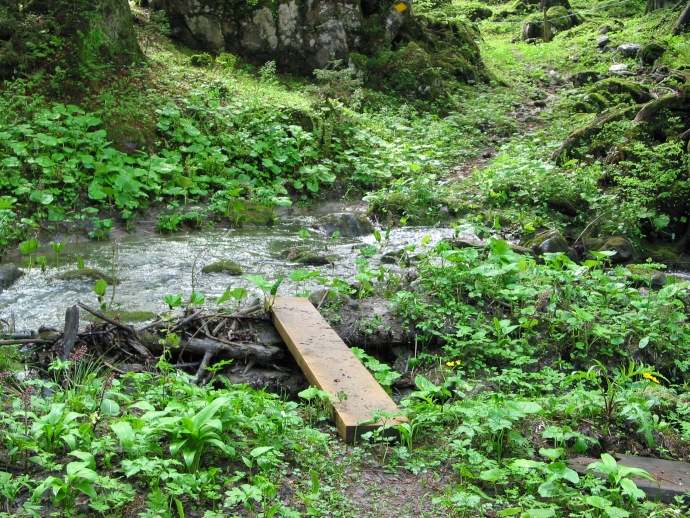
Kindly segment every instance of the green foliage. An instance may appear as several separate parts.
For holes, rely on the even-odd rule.
[[[624,267],[605,273],[596,262],[582,268],[560,254],[547,258],[544,265],[537,264],[532,257],[515,254],[505,242],[493,241],[483,253],[474,248],[454,249],[443,243],[431,250],[419,265],[420,277],[414,284],[414,289],[398,291],[394,297],[399,310],[422,340],[442,339],[446,356],[479,366],[512,363],[517,366],[529,361],[530,356],[555,355],[566,362],[594,357],[604,360],[608,357],[636,353],[648,358],[667,377],[679,379],[688,367],[679,347],[686,342],[685,326],[678,322],[686,319],[678,309],[682,307],[682,284],[666,286],[653,296],[637,291]],[[433,298],[425,297],[422,293],[433,293]]]
[[[364,350],[354,347],[350,349],[360,361],[373,373],[374,377],[378,382],[388,393],[392,393],[392,385],[401,375],[400,373],[396,372],[388,365],[379,361],[378,359],[368,354]]]
[[[650,386],[659,382],[658,376],[664,378],[651,367],[637,366],[634,362],[630,362],[627,368],[615,369],[612,373],[602,363],[597,361],[595,366],[586,371],[577,372],[566,379],[566,384],[581,380],[587,380],[596,384],[601,394],[601,400],[598,404],[605,418],[609,421],[614,418],[625,419],[638,423],[640,427],[638,431],[643,432],[647,443],[650,448],[654,446],[653,429],[659,418],[653,415],[651,409],[660,403],[652,391],[646,392]],[[640,379],[634,380],[638,375]]]

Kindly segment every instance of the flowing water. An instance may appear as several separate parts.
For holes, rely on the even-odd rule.
[[[94,281],[57,279],[59,273],[75,268],[79,258],[89,267],[113,274],[122,281],[115,288],[112,308],[124,311],[151,311],[160,313],[168,309],[163,299],[166,294],[181,294],[186,300],[194,290],[205,295],[207,308],[216,307],[215,302],[229,286],[247,288],[251,298],[262,295],[257,286],[244,278],[249,275],[261,275],[270,282],[286,276],[295,269],[320,270],[323,277],[341,279],[351,283],[358,272],[354,259],[362,256],[359,249],[363,245],[377,244],[373,235],[355,239],[333,239],[312,229],[304,240],[298,236],[300,229],[310,229],[316,220],[314,216],[282,217],[279,223],[272,227],[228,229],[216,229],[169,235],[146,232],[127,234],[107,242],[69,242],[59,256],[60,266],[55,266],[55,254],[49,246],[40,249],[37,254],[45,256],[49,266],[44,273],[38,268],[33,269],[0,295],[0,329],[6,329],[12,321],[16,332],[35,330],[40,326],[63,327],[66,309],[79,301],[93,307],[98,307],[97,295],[93,292]],[[454,236],[453,229],[400,228],[392,230],[386,248],[381,247],[370,260],[372,267],[378,268],[383,253],[410,245],[418,245],[428,234],[433,242]],[[321,255],[335,255],[337,259],[334,264],[318,267],[304,266],[287,261],[283,252],[297,246],[305,246]],[[241,277],[233,277],[220,273],[200,273],[203,266],[222,259],[230,259],[240,264],[245,272]],[[297,285],[287,277],[281,284],[278,295],[293,295],[318,285]],[[109,303],[113,293],[109,287],[104,300]],[[232,302],[227,302],[224,307],[232,308]]]

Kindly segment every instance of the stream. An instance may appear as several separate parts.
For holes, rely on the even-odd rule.
[[[0,294],[0,328],[5,329],[13,323],[14,332],[26,332],[45,326],[63,328],[66,309],[79,301],[96,308],[99,304],[91,280],[63,280],[56,278],[60,273],[77,268],[77,260],[83,260],[84,265],[116,276],[122,282],[114,288],[108,287],[104,299],[114,310],[163,312],[169,309],[163,298],[167,294],[181,294],[186,301],[194,290],[206,296],[206,308],[218,307],[215,302],[229,286],[247,288],[250,300],[263,295],[257,286],[244,277],[251,275],[261,275],[269,282],[285,277],[278,291],[278,296],[287,296],[318,288],[318,282],[296,284],[287,277],[295,269],[320,270],[321,276],[352,282],[358,272],[354,259],[362,256],[359,249],[364,245],[378,245],[376,254],[368,259],[373,268],[378,268],[384,253],[420,243],[425,236],[430,236],[432,243],[456,235],[451,228],[394,228],[383,248],[371,234],[360,238],[339,238],[335,240],[313,228],[318,215],[282,216],[276,225],[270,227],[220,228],[168,235],[143,231],[121,235],[108,241],[69,240],[59,256],[59,267],[55,254],[49,245],[41,246],[36,255],[46,257],[48,267],[42,272],[40,266],[29,270],[13,285]],[[305,246],[316,253],[337,256],[334,264],[318,267],[306,266],[285,260],[285,251],[297,246]],[[240,264],[244,273],[235,277],[220,273],[200,273],[203,266],[223,259],[230,259]],[[232,310],[239,304],[231,299],[222,306]],[[25,258],[17,257],[10,261],[23,268]],[[307,238],[298,236],[301,229],[310,230]]]

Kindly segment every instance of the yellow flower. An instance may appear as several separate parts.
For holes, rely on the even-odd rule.
[[[446,362],[446,365],[450,367],[457,366],[459,367],[461,363],[461,361],[459,360],[454,360],[456,361],[452,361]]]
[[[653,382],[658,384],[659,382],[659,380],[651,374],[647,372],[645,372],[641,375],[645,378]]]

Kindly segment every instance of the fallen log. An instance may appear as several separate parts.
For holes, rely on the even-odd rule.
[[[209,353],[211,358],[234,359],[250,361],[263,365],[269,365],[283,358],[284,354],[283,350],[275,346],[259,343],[253,343],[233,342],[206,337],[208,338],[195,338],[181,339],[179,347],[175,349],[176,353],[197,356],[203,359]],[[165,347],[157,338],[150,335],[143,335],[142,339],[153,353],[160,355]]]
[[[192,338],[181,345],[181,349],[188,353],[203,355],[210,353],[212,357],[219,357],[237,359],[250,360],[262,365],[270,365],[284,356],[284,352],[280,348],[268,345],[257,343],[235,343],[206,338]]]

